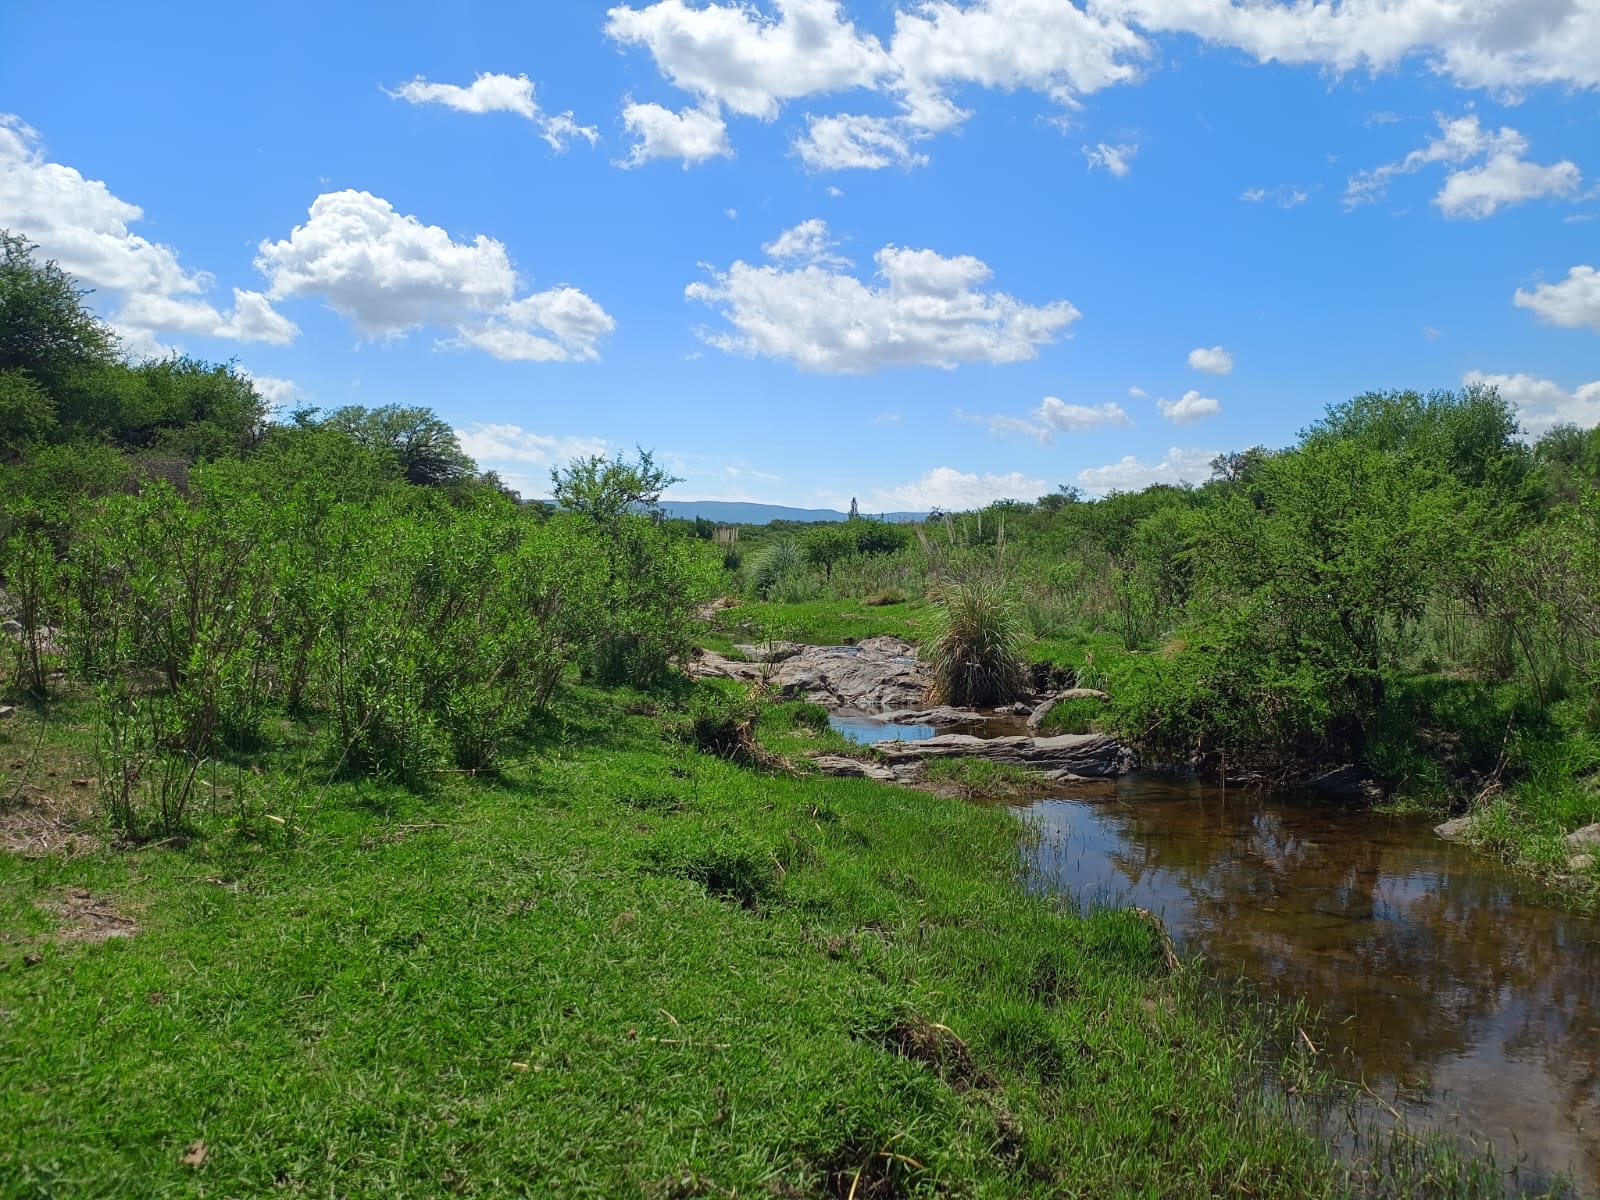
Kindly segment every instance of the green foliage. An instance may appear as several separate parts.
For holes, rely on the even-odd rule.
[[[0,461],[15,460],[29,447],[40,440],[56,426],[55,403],[47,391],[29,372],[19,369],[0,370]]]
[[[764,708],[760,697],[741,687],[719,687],[703,685],[695,690],[688,707],[688,733],[690,743],[699,751],[734,761],[753,761],[756,756],[755,729]]]
[[[475,465],[460,447],[453,429],[429,409],[423,407],[390,405],[370,410],[361,406],[342,407],[328,415],[322,424],[389,463],[405,482],[418,486],[435,487],[459,484],[475,474]]]
[[[613,522],[628,514],[656,515],[662,492],[680,480],[655,464],[653,454],[640,448],[635,461],[630,462],[620,453],[612,460],[599,455],[573,459],[565,469],[552,471],[553,498],[558,507],[601,523]]]
[[[79,372],[92,371],[115,362],[117,346],[115,335],[86,309],[81,300],[86,293],[53,260],[40,264],[33,255],[35,248],[18,235],[0,229],[0,374],[26,373],[49,392],[60,388]],[[0,397],[0,414],[4,413],[4,399]]]
[[[993,706],[1013,701],[1026,690],[1027,682],[1019,650],[1019,628],[1012,604],[1001,584],[985,577],[968,582],[949,584],[938,598],[938,625],[930,648],[930,698],[937,703],[961,706]]]
[[[806,562],[811,565],[822,567],[830,581],[836,563],[843,561],[857,552],[857,536],[851,524],[819,524],[802,535],[800,546]],[[852,524],[863,524],[859,521]]]

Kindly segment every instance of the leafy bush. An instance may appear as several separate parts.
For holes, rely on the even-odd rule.
[[[930,699],[937,703],[965,706],[992,706],[1011,702],[1027,690],[1027,673],[1018,652],[1019,629],[1009,600],[1000,584],[984,577],[970,582],[949,585],[938,599],[938,627],[932,643]]]

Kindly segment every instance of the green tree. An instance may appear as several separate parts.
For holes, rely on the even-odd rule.
[[[390,405],[370,410],[362,406],[348,406],[336,410],[326,417],[322,424],[349,437],[357,443],[386,457],[407,482],[421,486],[437,487],[462,483],[476,475],[476,464],[462,449],[451,426],[426,407]]]
[[[821,524],[811,528],[801,537],[801,548],[807,563],[824,568],[826,578],[831,581],[831,573],[835,564],[851,557],[857,552],[857,537],[855,531],[846,525],[836,524]]]
[[[19,458],[26,447],[36,442],[56,426],[55,402],[29,372],[20,369],[0,370],[0,460]]]
[[[553,497],[559,507],[601,522],[613,521],[624,514],[642,512],[653,515],[658,511],[661,492],[681,480],[655,464],[652,452],[637,448],[637,461],[628,462],[620,452],[613,460],[601,455],[574,458],[564,470],[552,470]]]
[[[33,253],[37,248],[11,232],[0,229],[0,371],[25,370],[53,394],[74,372],[115,362],[118,349],[117,337],[84,306],[83,297],[89,294],[52,260],[39,264]]]

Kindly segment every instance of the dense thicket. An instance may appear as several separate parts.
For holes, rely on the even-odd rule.
[[[70,279],[6,236],[0,287],[0,593],[5,690],[44,703],[63,687],[92,686],[98,694],[106,802],[125,834],[181,827],[203,762],[220,752],[247,750],[268,736],[273,717],[286,714],[324,731],[330,768],[417,779],[438,768],[482,770],[542,711],[569,666],[615,683],[651,684],[686,647],[693,606],[711,587],[716,554],[624,497],[630,465],[619,460],[602,479],[584,462],[557,476],[558,490],[581,480],[598,512],[525,507],[474,468],[449,426],[425,408],[303,410],[276,424],[246,375],[183,358],[129,365],[118,358],[116,339],[86,311]]]

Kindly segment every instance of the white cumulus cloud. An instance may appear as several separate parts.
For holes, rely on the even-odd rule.
[[[1529,291],[1518,288],[1514,296],[1514,305],[1529,309],[1544,322],[1568,328],[1588,327],[1600,333],[1600,274],[1593,266],[1579,265],[1571,268],[1566,278],[1558,283],[1544,283]]]
[[[1014,433],[1033,438],[1042,444],[1050,444],[1058,433],[1083,432],[1110,426],[1127,427],[1134,423],[1121,406],[1113,402],[1093,406],[1069,404],[1054,396],[1046,396],[1027,418],[1004,414],[977,414],[956,410],[957,418],[986,425],[992,434],[999,437]]]
[[[865,509],[875,512],[944,510],[961,511],[979,508],[1003,499],[1031,500],[1049,490],[1043,480],[1028,478],[1019,471],[1002,475],[964,473],[949,467],[936,467],[916,480],[895,487],[875,489]]]
[[[1007,363],[1032,359],[1040,346],[1055,342],[1081,314],[1065,299],[1033,307],[1003,292],[982,289],[993,272],[973,256],[945,257],[934,251],[889,245],[876,252],[877,280],[864,283],[835,261],[753,265],[740,260],[685,289],[686,298],[713,306],[733,329],[700,332],[705,342],[726,352],[791,361],[804,370],[826,373],[865,373],[887,366],[929,365],[949,368],[963,362]],[[827,225],[818,219],[782,234],[769,247],[828,243]]]
[[[241,367],[238,372],[248,378],[258,393],[271,409],[283,408],[293,403],[304,402],[310,399],[309,394],[295,381],[286,378],[259,374]]]
[[[1079,485],[1089,492],[1134,491],[1157,484],[1198,484],[1209,478],[1211,461],[1218,455],[1219,451],[1204,449],[1185,449],[1173,447],[1156,463],[1144,463],[1131,454],[1114,463],[1081,471],[1077,478]]]
[[[1415,60],[1464,88],[1487,88],[1507,100],[1535,85],[1600,88],[1600,0],[1118,0],[904,0],[890,6],[894,29],[886,41],[857,29],[838,0],[731,0],[693,4],[688,0],[660,0],[638,7],[619,5],[609,9],[606,32],[621,44],[648,52],[663,78],[699,101],[741,115],[771,121],[792,101],[861,92],[874,94],[896,107],[892,115],[812,114],[796,150],[811,170],[920,165],[926,156],[910,147],[924,138],[955,128],[970,115],[958,104],[976,89],[1036,92],[1062,111],[1079,107],[1082,97],[1112,86],[1135,83],[1155,59],[1151,34],[1185,34],[1268,61],[1316,66],[1336,75],[1360,69],[1378,73]],[[1290,188],[1276,197],[1287,208],[1305,194]]]
[[[1340,74],[1362,68],[1381,73],[1414,56],[1459,85],[1508,93],[1544,83],[1579,88],[1600,88],[1600,5],[1591,0],[1329,0],[1315,3],[1302,0],[1113,0],[1104,6],[1149,32],[1189,33],[1215,45],[1238,48],[1262,61],[1316,65]]]
[[[1495,130],[1484,129],[1476,113],[1453,119],[1439,117],[1441,133],[1421,148],[1411,151],[1405,158],[1350,177],[1344,198],[1347,207],[1373,201],[1385,194],[1391,179],[1437,164],[1454,167],[1432,202],[1448,218],[1484,219],[1501,208],[1545,196],[1576,197],[1583,180],[1578,166],[1568,160],[1546,166],[1523,159],[1530,143],[1520,132],[1508,126]]]
[[[558,153],[564,151],[573,139],[581,138],[593,146],[598,142],[598,128],[578,124],[571,110],[557,114],[546,114],[537,103],[534,83],[525,75],[514,76],[480,72],[469,86],[430,82],[420,76],[387,92],[393,97],[416,105],[437,104],[467,113],[508,112],[533,122],[543,139]]]
[[[608,10],[605,32],[619,43],[647,49],[663,76],[680,89],[740,114],[771,120],[786,100],[871,85],[891,69],[886,52],[876,38],[859,35],[836,0],[776,0],[771,17],[744,3],[691,6],[683,0],[661,0],[640,10],[621,5]]]
[[[1163,398],[1157,400],[1157,407],[1163,419],[1176,424],[1189,424],[1219,414],[1222,407],[1217,399],[1203,396],[1196,390],[1189,390],[1176,403]]]
[[[525,496],[547,496],[551,491],[550,469],[563,467],[575,458],[608,454],[611,443],[600,437],[544,434],[531,431],[513,423],[476,423],[454,430],[458,443],[482,470],[493,470],[504,483]]]
[[[1116,178],[1125,178],[1131,171],[1131,159],[1137,154],[1138,148],[1137,144],[1127,145],[1109,145],[1103,142],[1094,147],[1085,146],[1081,148],[1091,170],[1100,167],[1105,169]]]
[[[658,104],[628,102],[621,113],[625,127],[638,139],[630,149],[629,157],[616,164],[625,168],[638,166],[656,159],[680,159],[684,168],[716,158],[734,156],[724,121],[713,104],[675,112]]]
[[[110,294],[114,305],[100,313],[123,336],[125,352],[135,357],[163,356],[174,349],[160,340],[171,335],[209,336],[241,341],[288,344],[299,330],[259,292],[234,288],[232,309],[224,311],[206,297],[215,285],[211,275],[184,268],[174,248],[149,240],[129,228],[144,217],[143,209],[116,196],[104,182],[88,179],[74,168],[48,160],[38,133],[15,116],[0,113],[0,225],[38,245],[42,257],[53,260],[82,283]]]
[[[1583,385],[1570,391],[1551,380],[1525,373],[1509,374],[1489,374],[1474,370],[1466,373],[1461,380],[1465,386],[1494,387],[1504,401],[1515,409],[1525,432],[1534,438],[1558,424],[1574,424],[1584,428],[1600,425],[1600,379]]]
[[[807,133],[794,141],[794,149],[808,169],[815,171],[854,169],[878,169],[893,166],[905,168],[924,166],[929,162],[929,155],[912,150],[913,143],[927,135],[902,119],[846,114],[818,117],[807,114]]]
[[[825,263],[843,266],[852,264],[833,252],[836,245],[825,222],[819,218],[811,218],[783,232],[771,242],[763,244],[763,252],[769,257],[779,261],[792,261]]]
[[[517,298],[519,280],[503,243],[480,234],[470,242],[456,242],[445,230],[396,211],[388,201],[366,192],[347,190],[317,196],[306,220],[281,241],[262,241],[255,264],[269,282],[269,298],[320,297],[367,338],[396,338],[425,325],[445,331],[439,344],[454,347],[474,346],[504,360],[556,361],[597,359],[597,343],[614,328],[614,321],[600,305],[573,287],[563,286]]]
[[[1187,361],[1190,368],[1199,372],[1221,376],[1226,376],[1232,372],[1234,364],[1231,354],[1223,347],[1219,345],[1209,348],[1196,348],[1188,354]]]

